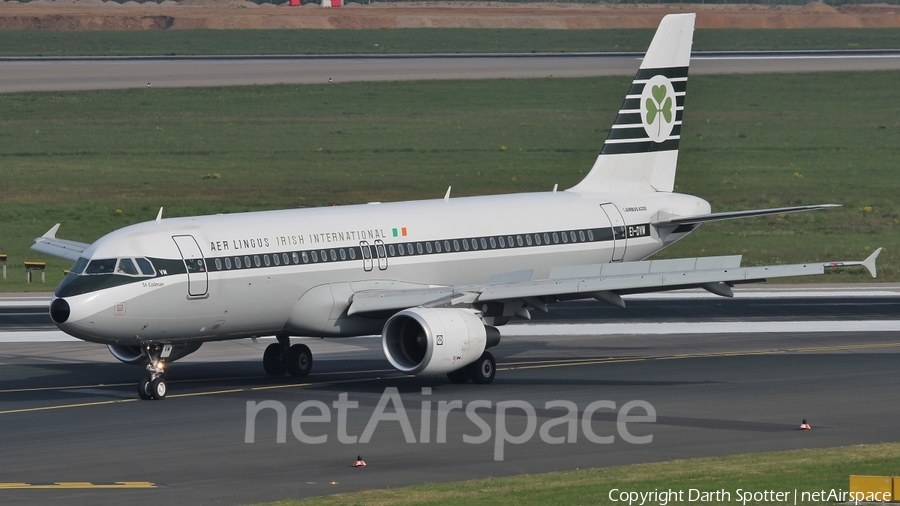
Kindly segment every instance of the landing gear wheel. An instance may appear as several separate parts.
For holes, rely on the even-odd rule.
[[[447,373],[447,376],[450,382],[454,384],[464,384],[469,381],[469,377],[468,373],[465,368],[461,368],[461,369]]]
[[[294,377],[306,377],[310,372],[312,367],[313,361],[312,353],[306,345],[300,344],[295,344],[290,347],[286,355],[284,364],[289,374]]]
[[[167,385],[163,377],[160,376],[154,379],[150,383],[150,393],[153,400],[162,400],[165,398],[167,390]]]
[[[479,384],[488,384],[492,382],[496,373],[496,363],[492,354],[488,352],[484,352],[480,358],[465,368],[467,373],[474,383]]]
[[[263,357],[263,364],[265,372],[269,375],[274,376],[281,376],[285,374],[286,370],[282,357],[282,349],[281,345],[277,343],[270,344],[265,350]]]
[[[142,400],[148,400],[152,399],[150,388],[151,379],[148,375],[147,377],[145,377],[139,382],[138,391],[139,398]]]

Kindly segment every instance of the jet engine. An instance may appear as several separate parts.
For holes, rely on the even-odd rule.
[[[383,328],[382,341],[384,354],[393,367],[404,373],[414,375],[439,375],[458,370],[463,367],[476,361],[486,349],[498,345],[500,340],[500,332],[494,327],[486,326],[474,311],[460,309],[440,308],[413,308],[399,312],[389,319]]]
[[[124,363],[131,365],[145,365],[149,363],[149,357],[143,353],[140,346],[108,345],[108,349],[115,358]],[[198,350],[203,343],[183,343],[181,344],[172,344],[172,351],[165,360],[166,363],[172,362],[190,354]]]

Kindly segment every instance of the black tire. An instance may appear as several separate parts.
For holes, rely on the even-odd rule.
[[[286,368],[283,361],[281,344],[276,343],[271,344],[265,349],[263,357],[263,365],[266,373],[271,376],[283,376],[286,372]]]
[[[454,384],[464,384],[469,381],[469,377],[468,373],[465,367],[458,370],[447,373],[447,376],[450,382]]]
[[[138,395],[141,400],[151,400],[152,396],[150,392],[150,380],[149,375],[141,379],[138,386]]]
[[[295,344],[290,347],[286,355],[285,365],[289,374],[293,377],[305,377],[309,375],[313,364],[313,358],[310,350],[306,345],[300,344]]]
[[[159,376],[150,383],[150,393],[154,401],[155,400],[161,400],[165,399],[167,391],[167,385],[163,377]]]
[[[480,358],[473,363],[466,367],[466,371],[474,383],[479,384],[488,384],[492,382],[496,373],[496,363],[492,354],[488,352],[484,352]]]

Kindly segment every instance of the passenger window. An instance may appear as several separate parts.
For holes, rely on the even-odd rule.
[[[507,238],[507,242],[509,246],[510,247],[514,247],[514,241],[512,236],[508,236]]]
[[[455,251],[459,251],[460,249],[458,240],[454,240],[453,243],[453,247]]]
[[[216,270],[222,270],[222,264],[221,259],[217,258],[215,260]]]
[[[537,245],[541,245],[542,243],[540,234],[535,234],[534,236],[535,242]]]
[[[274,265],[279,266],[281,262],[280,258],[278,254],[274,254],[272,257],[272,262],[273,260]]]
[[[462,245],[464,250],[467,251],[469,250],[469,244],[467,240],[462,240]]]
[[[404,246],[402,244],[398,246],[400,256],[404,256],[406,254]]]
[[[446,240],[444,242],[444,250],[450,253],[451,249],[450,241]]]
[[[300,260],[299,255],[295,252],[293,252],[291,256],[292,260],[294,264],[299,264]],[[304,262],[305,264],[305,259]]]
[[[480,240],[481,248],[483,249],[487,249],[487,242],[485,238],[481,238]]]
[[[492,249],[496,249],[497,246],[496,241],[494,237],[491,237],[489,241]]]
[[[252,267],[250,258],[249,256],[245,256],[244,259],[244,264],[247,268],[251,268]]]
[[[332,249],[331,251],[330,249],[330,256],[332,261],[336,261],[337,259],[337,255],[336,250]]]
[[[307,252],[303,252],[301,253],[302,257],[302,260],[304,264],[309,263],[309,256]]]
[[[227,270],[229,270],[233,267],[232,266],[230,258],[226,257],[225,260],[225,266]]]
[[[396,256],[396,249],[394,245],[392,244],[388,246],[389,254],[389,256],[394,257]]]
[[[580,241],[584,242],[585,240],[585,235],[584,231],[579,231],[579,237]]]
[[[254,263],[256,267],[260,267],[261,265],[260,257],[258,255],[254,255]]]
[[[421,243],[417,243],[416,246],[416,247],[418,254],[422,254],[423,252],[423,248]]]
[[[314,263],[318,262],[318,256],[317,252],[313,251],[310,252],[310,253],[312,260]]]
[[[412,243],[409,243],[406,245],[407,249],[407,253],[410,255],[414,254],[413,253],[413,247]]]
[[[290,263],[290,258],[287,253],[285,253],[282,256],[283,262],[286,266],[287,265]],[[293,254],[296,255],[296,254],[297,253]]]
[[[505,248],[506,247],[505,240],[501,235],[499,238],[499,244],[501,248]]]
[[[525,240],[528,246],[531,246],[533,243],[533,239],[532,241],[531,235],[526,235],[525,238]]]
[[[155,274],[155,270],[149,260],[145,258],[136,258],[135,260],[142,274],[150,276]]]
[[[594,240],[594,235],[592,230],[588,230],[588,239],[593,242]]]
[[[263,257],[264,263],[267,267],[271,265],[271,263],[269,255],[264,255]]]
[[[138,275],[138,272],[132,260],[128,258],[124,258],[119,260],[118,266],[116,272],[121,274],[134,275]]]
[[[554,232],[552,235],[554,244],[558,244],[559,242],[559,238],[558,233]]]
[[[441,253],[442,251],[441,241],[436,241],[435,242],[434,246],[437,253]]]
[[[577,242],[576,235],[577,234],[573,231],[570,231],[569,236],[570,234],[570,240],[573,242]]]
[[[235,266],[238,270],[239,269],[243,266],[242,265],[240,257],[235,257],[234,262],[235,262]]]
[[[106,274],[113,273],[116,263],[116,259],[99,259],[90,261],[85,271],[85,274],[92,275]]]
[[[568,235],[566,232],[562,232],[561,234],[563,243],[567,243],[568,241]]]
[[[343,248],[339,250],[340,257],[342,261],[347,259],[347,255],[345,249],[344,250]]]
[[[523,246],[523,239],[521,235],[517,235],[516,238],[517,243],[519,247]]]
[[[427,253],[431,254],[433,250],[432,244],[429,242],[427,243],[426,244],[426,249]]]
[[[351,260],[356,259],[356,249],[354,246],[353,248],[349,248],[349,256]]]
[[[325,250],[321,250],[320,252],[320,256],[322,261],[325,262],[327,261],[327,254]]]
[[[544,233],[543,236],[543,242],[546,244],[550,244],[550,237],[548,233]]]
[[[475,238],[471,239],[472,248],[473,250],[477,250],[478,248],[478,242]]]

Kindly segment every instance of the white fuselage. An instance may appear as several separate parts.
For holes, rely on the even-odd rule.
[[[58,327],[73,336],[93,342],[122,345],[219,340],[278,334],[340,337],[378,333],[387,315],[346,316],[353,294],[364,290],[484,284],[510,273],[535,279],[547,278],[552,267],[641,260],[684,236],[688,231],[670,230],[663,236],[649,223],[658,219],[709,213],[709,203],[696,197],[672,193],[590,194],[565,191],[548,193],[517,194],[167,219],[130,226],[104,236],[82,253],[87,260],[145,258],[154,264],[153,274],[104,273],[91,275],[70,273],[55,293],[69,304],[70,316]]]

